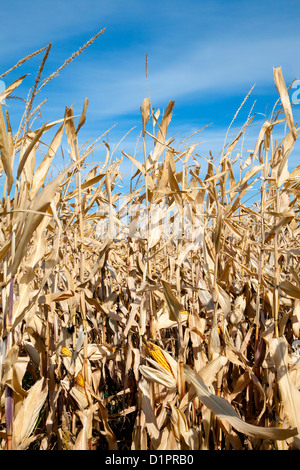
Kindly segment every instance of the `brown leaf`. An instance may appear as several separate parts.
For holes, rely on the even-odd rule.
[[[240,418],[234,409],[225,399],[214,394],[210,390],[205,384],[197,373],[193,371],[190,367],[184,365],[184,370],[187,381],[191,383],[195,388],[198,396],[202,403],[214,413],[218,417],[222,419],[226,419],[235,429],[244,434],[258,438],[276,440],[284,440],[297,434],[297,428],[289,429],[285,429],[273,427],[260,427],[247,423]]]
[[[180,322],[180,313],[183,309],[182,305],[174,295],[172,291],[171,285],[166,281],[165,280],[161,280],[166,301],[169,313],[170,320],[175,321],[178,323]]]
[[[145,98],[140,109],[141,110],[143,127],[143,135],[145,135],[145,128],[149,120],[150,116],[150,103],[149,98]]]
[[[8,180],[8,191],[9,193],[13,183],[12,160],[12,156],[10,151],[7,133],[1,104],[0,105],[0,147],[1,161]]]
[[[13,436],[14,448],[16,449],[22,444],[24,440],[28,438],[33,430],[39,416],[40,411],[44,404],[48,394],[48,385],[46,379],[42,378],[31,387],[26,398],[25,399],[14,420]]]
[[[294,285],[289,281],[285,280],[287,281],[284,281],[279,284],[279,288],[283,290],[286,294],[293,298],[298,299],[300,299],[300,288]]]
[[[294,124],[292,110],[291,105],[286,86],[283,76],[282,71],[282,67],[277,67],[279,68],[274,67],[273,69],[275,85],[279,94],[285,114],[288,125],[291,132],[295,140],[297,139],[297,132]]]
[[[86,120],[86,113],[89,102],[88,98],[85,98],[84,103],[83,110],[79,120],[77,128],[75,132],[77,135],[80,129],[84,124]]]
[[[289,375],[288,366],[288,343],[284,337],[279,337],[277,338],[270,338],[268,341],[270,352],[274,360],[277,374],[277,378],[280,392],[280,396],[286,413],[288,417],[289,423],[291,426],[300,429],[300,393],[299,391],[292,382]],[[294,441],[298,449],[300,449],[300,431],[294,437]]]

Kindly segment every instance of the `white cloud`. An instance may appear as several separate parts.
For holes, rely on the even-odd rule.
[[[167,105],[169,99],[177,100],[183,97],[215,101],[221,95],[247,93],[256,82],[255,93],[273,92],[274,88],[273,77],[273,66],[283,66],[283,71],[287,84],[296,76],[297,71],[294,59],[294,50],[300,49],[300,38],[292,36],[283,38],[257,39],[242,38],[238,40],[233,38],[222,41],[216,40],[209,43],[192,44],[188,51],[179,49],[176,54],[170,54],[168,62],[164,58],[160,61],[159,51],[154,45],[149,55],[149,80],[152,102],[154,106]],[[88,93],[91,101],[90,112],[97,113],[97,117],[123,116],[136,111],[147,94],[147,90],[144,65],[145,57],[140,52],[136,55],[130,53],[123,58],[116,50],[110,57],[101,58],[101,52],[95,61],[91,62],[82,60],[81,65],[75,64],[72,72],[76,80],[70,84],[70,93],[77,95],[82,87]]]
[[[82,131],[87,138],[96,137],[115,122],[120,124],[111,134],[116,143],[135,124],[139,127],[132,135],[137,135],[140,130],[140,117],[139,108],[147,92],[145,73],[145,55],[149,55],[149,81],[152,104],[162,110],[170,99],[191,104],[193,100],[200,107],[201,102],[210,103],[219,114],[224,112],[217,105],[218,100],[225,96],[244,96],[255,82],[255,95],[272,94],[277,97],[273,81],[273,66],[283,65],[283,72],[287,83],[300,75],[294,52],[300,48],[300,38],[295,32],[296,16],[291,9],[288,20],[284,22],[282,9],[275,0],[270,9],[258,2],[247,5],[247,14],[243,13],[239,2],[229,2],[226,6],[219,1],[209,2],[191,1],[183,2],[164,2],[153,0],[150,9],[146,2],[128,1],[89,0],[85,2],[77,0],[63,2],[54,0],[50,3],[12,1],[1,6],[2,17],[9,19],[3,22],[0,32],[0,39],[5,46],[1,52],[2,59],[8,60],[19,59],[26,47],[26,54],[52,40],[53,46],[50,62],[52,71],[81,44],[95,33],[97,29],[107,26],[107,30],[102,38],[65,69],[59,78],[49,84],[37,101],[42,100],[46,96],[49,100],[44,109],[50,114],[49,119],[61,118],[65,107],[74,103],[75,114],[81,113],[83,101],[86,95],[90,101],[86,125]],[[215,127],[196,136],[207,142],[199,147],[199,153],[221,150],[229,121],[225,117],[221,127]],[[174,136],[179,130],[189,135],[196,129],[190,126],[188,114],[174,117],[170,126],[170,134]],[[124,148],[134,151],[136,141],[131,136],[124,141]],[[167,8],[168,3],[176,6]],[[207,116],[201,116],[202,123]]]

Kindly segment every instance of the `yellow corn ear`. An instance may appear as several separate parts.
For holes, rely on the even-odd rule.
[[[173,375],[172,369],[171,368],[162,352],[155,344],[148,342],[147,345],[148,351],[152,358],[158,363],[165,369],[170,373]]]
[[[61,353],[63,356],[72,357],[72,353],[67,347],[63,347],[61,351]]]
[[[84,381],[83,377],[81,373],[78,373],[77,377],[76,375],[76,384],[81,387],[84,388]]]

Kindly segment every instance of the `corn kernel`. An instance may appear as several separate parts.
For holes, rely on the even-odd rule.
[[[83,377],[81,373],[78,373],[77,377],[76,375],[76,384],[79,386],[84,388],[84,381]]]
[[[173,375],[172,369],[171,368],[162,352],[155,344],[148,342],[147,345],[148,351],[152,358],[158,363],[165,369],[170,373]]]
[[[63,356],[72,357],[72,353],[67,347],[63,347],[61,351],[61,353]]]

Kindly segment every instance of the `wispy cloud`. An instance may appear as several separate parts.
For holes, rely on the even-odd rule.
[[[149,54],[149,68],[148,72],[151,98],[154,107],[166,106],[169,99],[190,104],[193,100],[195,104],[211,102],[214,107],[217,101],[224,96],[244,96],[256,82],[255,92],[258,97],[267,94],[276,96],[273,81],[273,66],[282,65],[287,84],[297,76],[298,70],[293,58],[293,50],[298,50],[300,46],[300,38],[290,33],[290,36],[260,39],[255,37],[250,41],[247,37],[238,40],[234,37],[229,37],[222,41],[216,38],[207,43],[198,42],[191,44],[188,50],[177,48],[176,53],[170,53],[167,59],[161,55],[158,45],[153,45]],[[61,105],[61,99],[65,99],[66,104],[75,103],[79,107],[87,95],[90,100],[89,111],[94,118],[100,121],[113,118],[117,120],[133,115],[138,111],[142,101],[147,94],[145,71],[145,52],[149,47],[142,50],[138,45],[135,54],[130,51],[120,53],[118,50],[107,52],[101,50],[101,37],[96,55],[92,52],[71,65],[69,71],[64,71],[58,85],[48,92],[49,102],[52,106]]]
[[[255,82],[256,87],[240,118],[243,123],[253,101],[257,99],[256,112],[264,112],[267,103],[271,109],[277,96],[273,81],[273,67],[282,65],[286,83],[300,76],[299,65],[295,59],[295,52],[300,48],[300,39],[297,33],[300,7],[296,1],[238,2],[186,0],[142,2],[138,0],[121,1],[95,0],[61,2],[57,0],[42,4],[34,0],[26,3],[19,0],[13,0],[1,6],[2,17],[6,18],[0,31],[0,41],[6,46],[1,49],[2,68],[8,68],[24,55],[52,41],[53,46],[45,73],[51,73],[61,65],[63,61],[99,30],[106,27],[104,35],[45,88],[37,101],[48,98],[44,113],[44,119],[54,120],[63,116],[65,106],[74,105],[74,114],[80,114],[85,96],[90,100],[86,124],[81,132],[82,141],[97,137],[112,125],[117,124],[110,137],[113,146],[134,126],[136,126],[122,145],[134,153],[141,123],[139,108],[143,100],[148,95],[145,73],[145,57],[148,53],[148,75],[152,105],[163,110],[171,99],[176,101],[170,129],[171,134],[189,135],[204,125],[213,121],[214,125],[198,137],[206,142],[199,146],[199,151],[206,155],[210,148],[214,153],[221,150],[228,126],[242,100]],[[37,70],[36,61],[34,66],[27,62],[22,73],[31,72],[33,81]],[[19,91],[26,98],[30,77]],[[299,115],[300,106],[294,112]]]

